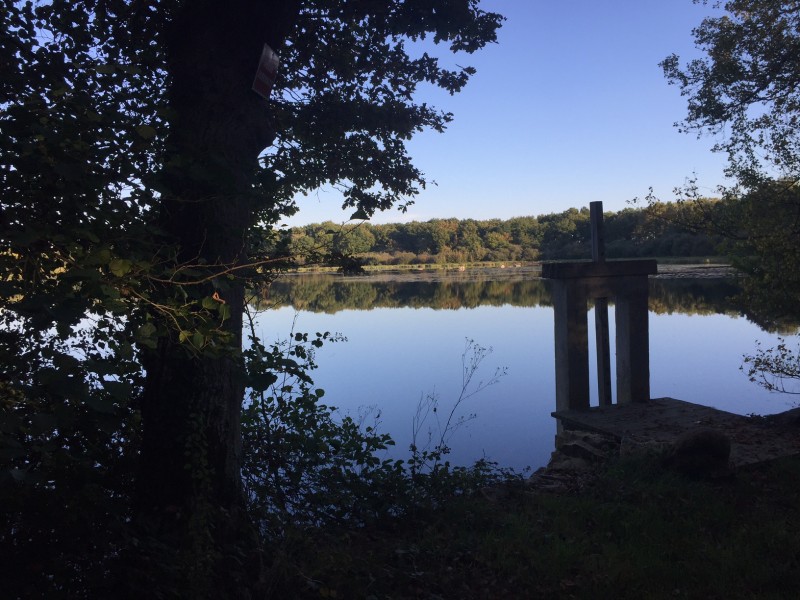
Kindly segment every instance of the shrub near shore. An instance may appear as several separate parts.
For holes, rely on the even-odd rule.
[[[590,598],[607,597],[628,598],[750,598],[754,597],[793,598],[800,584],[800,506],[800,459],[794,457],[740,472],[733,481],[718,483],[694,481],[660,469],[646,459],[629,459],[611,464],[591,487],[573,495],[532,494],[521,482],[509,483],[491,501],[477,489],[452,497],[441,507],[375,523],[363,528],[336,527],[317,531],[294,532],[283,547],[279,567],[286,575],[283,585],[299,598]]]

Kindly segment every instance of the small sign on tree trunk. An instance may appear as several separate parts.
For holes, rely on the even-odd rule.
[[[268,44],[265,43],[263,49],[252,88],[255,92],[264,98],[268,100],[271,91],[276,79],[279,60],[277,55]]]

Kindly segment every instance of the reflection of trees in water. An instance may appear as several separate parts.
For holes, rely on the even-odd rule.
[[[379,280],[368,278],[355,279],[332,275],[305,275],[287,277],[273,283],[269,289],[268,302],[270,306],[291,306],[298,310],[332,313],[342,310],[368,310],[374,308],[430,308],[443,310],[508,305],[526,307],[551,306],[551,298],[547,283],[542,279],[509,277],[501,279],[476,276],[430,281],[420,281],[411,279]],[[685,279],[650,279],[650,311],[659,314],[678,314],[701,315],[724,314],[735,316],[744,316],[766,329],[795,330],[798,323],[781,323],[776,327],[774,323],[759,319],[757,314],[743,306],[738,297],[740,287],[732,280],[683,278]]]
[[[402,307],[448,309],[472,308],[485,305],[498,306],[509,304],[516,306],[550,306],[550,295],[541,279],[491,280],[478,278],[438,281],[399,280],[395,281],[372,281],[368,279],[353,280],[334,276],[315,275],[290,277],[273,282],[269,290],[267,303],[271,306],[292,306],[299,310],[333,313],[345,309],[365,310],[376,308],[398,308]]]
[[[650,279],[650,291],[649,308],[651,312],[658,314],[669,314],[676,313],[694,315],[728,314],[738,316],[742,314],[733,300],[741,289],[735,282],[727,280],[680,278],[682,279]]]

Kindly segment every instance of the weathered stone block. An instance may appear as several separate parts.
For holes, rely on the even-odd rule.
[[[731,472],[729,466],[731,446],[731,441],[723,432],[709,428],[697,428],[685,432],[678,437],[674,443],[665,460],[666,465],[680,472],[694,477],[707,478],[716,478],[728,476]]]

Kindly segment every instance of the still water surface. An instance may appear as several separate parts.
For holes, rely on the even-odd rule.
[[[258,317],[259,334],[266,340],[287,339],[294,321],[295,331],[329,331],[342,333],[348,341],[325,346],[317,352],[318,369],[313,374],[316,385],[326,391],[325,402],[355,416],[368,409],[397,443],[390,456],[404,458],[412,438],[412,421],[419,401],[429,394],[438,394],[441,413],[449,410],[461,391],[462,361],[466,338],[494,350],[483,362],[475,380],[491,378],[497,367],[508,369],[501,381],[467,400],[458,414],[476,416],[452,436],[450,460],[455,464],[469,464],[483,456],[513,469],[544,466],[552,452],[556,425],[550,414],[554,409],[553,313],[547,288],[541,281],[518,277],[448,278],[439,281],[354,279],[332,276],[294,276],[273,284],[269,301],[274,308]],[[719,280],[679,280],[651,279],[650,333],[652,397],[667,396],[743,414],[771,414],[792,407],[791,397],[770,393],[751,383],[740,369],[743,355],[752,352],[758,339],[766,348],[776,344],[777,334],[764,331],[736,309],[729,297],[736,291],[730,282]],[[590,358],[591,382],[595,381],[593,354]],[[613,348],[613,304],[609,310]],[[425,439],[427,427],[419,434]]]

